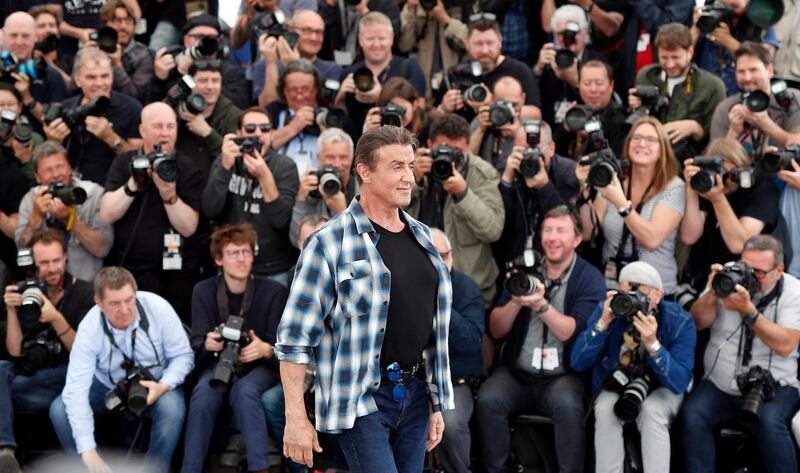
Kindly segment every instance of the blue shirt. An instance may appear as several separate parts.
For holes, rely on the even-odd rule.
[[[285,310],[279,324],[275,354],[279,360],[299,364],[316,363],[315,410],[317,431],[336,433],[353,427],[355,419],[378,411],[372,395],[380,385],[380,356],[388,314],[391,277],[376,247],[378,234],[356,198],[347,208],[307,240],[299,260]],[[448,330],[452,300],[452,291],[449,271],[434,247],[427,227],[401,211],[415,238],[425,250],[436,270],[439,280],[433,326],[435,343],[424,352],[427,372],[439,389],[439,399],[442,409],[454,409],[448,351]]]
[[[194,366],[194,355],[190,347],[189,340],[180,320],[171,305],[161,297],[151,292],[137,291],[137,299],[145,310],[149,326],[149,331],[139,330],[140,315],[137,310],[136,320],[126,330],[117,329],[107,322],[98,305],[94,306],[86,315],[80,324],[71,349],[66,381],[62,397],[79,454],[95,448],[93,412],[89,402],[89,392],[94,378],[110,390],[117,382],[125,377],[126,373],[121,366],[124,360],[122,353],[112,345],[103,328],[105,322],[117,346],[130,357],[132,353],[132,332],[137,331],[134,358],[138,366],[149,367],[157,363],[156,352],[161,364],[148,369],[158,382],[174,388],[181,385]]]

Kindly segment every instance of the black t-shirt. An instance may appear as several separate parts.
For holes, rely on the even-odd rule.
[[[118,264],[130,242],[130,248],[123,266],[132,271],[160,271],[162,267],[164,240],[164,235],[170,231],[171,227],[162,199],[155,186],[150,184],[145,191],[137,195],[125,215],[114,224],[114,243],[109,258]],[[181,153],[177,153],[178,168],[177,193],[180,199],[197,212],[201,212],[201,201],[204,184],[202,175],[190,158]],[[139,152],[128,152],[116,158],[109,169],[105,187],[105,191],[114,191],[126,183],[130,176],[130,158]],[[183,270],[193,270],[199,267],[201,256],[207,249],[202,248],[199,228],[190,238],[181,238],[182,242],[181,253]],[[133,230],[146,198],[146,204],[137,229]]]
[[[10,164],[4,164],[0,166],[0,210],[7,215],[11,215],[17,213],[22,199],[28,190],[27,182],[23,174],[14,166]],[[16,268],[16,247],[15,242],[0,232],[0,259],[11,269]]]
[[[547,67],[538,79],[541,98],[541,103],[542,119],[552,126],[554,126],[555,109],[562,100],[579,102],[580,98],[579,93],[577,88],[573,88],[565,82],[557,78],[552,68]],[[580,59],[578,66],[591,60],[597,60],[606,61],[604,56],[592,50],[586,49]]]
[[[506,57],[500,65],[491,72],[483,76],[483,82],[491,91],[496,81],[502,77],[509,76],[515,78],[522,86],[522,90],[526,94],[525,105],[534,105],[541,108],[541,102],[538,81],[531,68],[521,61],[508,57]]]
[[[621,106],[611,103],[608,107],[596,112],[602,126],[603,135],[618,159],[621,159],[624,140],[631,126],[625,122],[628,114]],[[561,155],[577,161],[584,155],[591,151],[586,149],[587,141],[583,140],[578,141],[576,133],[567,131],[563,124],[554,126],[553,135],[556,146],[556,152]]]
[[[398,362],[403,369],[407,369],[422,360],[423,350],[429,345],[433,333],[432,329],[438,285],[438,275],[425,250],[418,243],[408,225],[401,232],[393,233],[372,222],[379,235],[376,247],[391,275],[390,301],[386,331],[381,352],[381,366],[385,367],[394,362]]]

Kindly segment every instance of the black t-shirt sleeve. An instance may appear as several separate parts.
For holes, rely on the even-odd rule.
[[[132,153],[125,153],[125,154],[118,156],[113,160],[106,177],[105,191],[115,191],[127,181],[130,176],[130,172],[128,164]]]
[[[198,168],[187,158],[179,160],[180,171],[177,188],[178,195],[184,202],[197,212],[201,212],[202,206],[202,194],[204,187],[204,179]]]
[[[0,194],[0,208],[5,214],[10,215],[18,212],[21,201],[27,192],[28,188],[24,175],[18,170],[8,165],[4,165],[0,167],[0,182],[2,182],[2,191]]]
[[[746,216],[759,220],[765,223],[765,228],[762,233],[770,232],[772,228],[776,224],[779,210],[779,192],[774,183],[770,180],[763,180],[760,184],[750,189],[742,189],[736,192],[743,192],[742,196],[737,200],[742,205],[736,213],[739,218]]]

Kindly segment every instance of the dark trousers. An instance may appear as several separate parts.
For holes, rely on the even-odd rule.
[[[13,362],[2,360],[0,364],[0,447],[16,447],[14,432],[14,416],[15,410],[23,412],[47,412],[52,402],[60,393],[63,389],[65,381],[67,368],[66,363],[52,368],[43,368],[36,371],[29,376],[16,374]]]
[[[471,435],[469,427],[469,422],[472,416],[474,407],[473,391],[469,384],[454,385],[454,391],[455,409],[444,412],[445,430],[439,449],[443,466],[448,473],[470,473],[470,465]]]
[[[488,378],[479,391],[476,410],[483,443],[483,458],[487,473],[507,472],[510,443],[509,417],[514,414],[533,413],[550,417],[554,424],[556,455],[559,467],[561,473],[582,472],[584,468],[585,434],[583,419],[585,414],[584,398],[585,394],[585,384],[575,375],[567,374],[546,379],[529,385],[523,384],[516,380],[506,367],[500,367]]]
[[[685,400],[680,413],[683,429],[682,437],[686,471],[690,473],[713,473],[715,469],[715,430],[726,423],[733,422],[737,411],[741,406],[743,397],[730,395],[722,392],[709,381],[703,381],[696,386]],[[764,403],[761,411],[759,424],[753,430],[762,462],[768,473],[788,472],[795,473],[799,470],[789,425],[798,407],[798,390],[793,387],[784,386],[779,388],[773,400]]]

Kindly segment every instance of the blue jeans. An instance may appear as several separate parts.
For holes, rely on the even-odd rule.
[[[276,444],[278,451],[282,452],[283,446],[283,437],[285,426],[285,402],[282,384],[277,384],[263,393],[261,400],[267,425],[268,432]],[[289,473],[304,473],[308,471],[308,467],[304,465],[300,465],[294,462],[290,458],[283,457],[283,461]]]
[[[709,381],[703,381],[696,386],[686,399],[680,412],[683,428],[682,437],[686,471],[690,473],[710,472],[715,472],[715,430],[725,423],[732,421],[741,405],[744,397],[730,395],[722,392]],[[759,424],[753,430],[762,462],[768,473],[783,472],[797,473],[798,469],[794,446],[789,428],[790,421],[797,409],[799,397],[798,390],[792,387],[784,386],[778,388],[776,395],[773,399],[764,403],[761,412]]]
[[[368,415],[356,418],[353,428],[332,436],[339,445],[347,461],[351,473],[419,473],[423,470],[429,415],[429,399],[424,381],[415,378],[404,382],[406,389],[406,395],[404,401],[395,401],[392,396],[393,382],[383,379],[377,391],[372,394],[378,410]]]
[[[13,362],[2,360],[0,364],[0,447],[9,447],[16,448],[14,432],[14,410],[25,412],[38,412],[47,411],[52,401],[63,389],[67,369],[66,364],[51,368],[44,368],[36,371],[30,376],[16,375]]]
[[[174,451],[182,431],[186,410],[182,387],[164,393],[144,414],[152,419],[152,424],[148,448],[145,460],[153,467],[167,471]],[[50,406],[50,418],[57,435],[62,446],[68,454],[77,455],[77,449],[62,397],[58,396]],[[109,390],[94,377],[89,393],[89,403],[95,416],[114,414],[105,408],[104,397]]]
[[[439,449],[444,470],[451,473],[470,473],[470,465],[471,436],[469,422],[472,416],[474,407],[474,401],[472,389],[469,384],[454,385],[455,409],[442,412],[445,424],[445,430]]]
[[[278,373],[262,365],[255,367],[244,376],[236,380],[230,389],[228,398],[237,428],[241,431],[247,450],[248,470],[253,471],[269,468],[267,426],[263,410],[260,402],[262,393],[278,381]],[[191,395],[186,431],[183,461],[181,472],[202,472],[208,448],[213,432],[212,427],[225,397],[225,393],[214,389],[208,384],[214,372],[212,366],[201,375]]]

